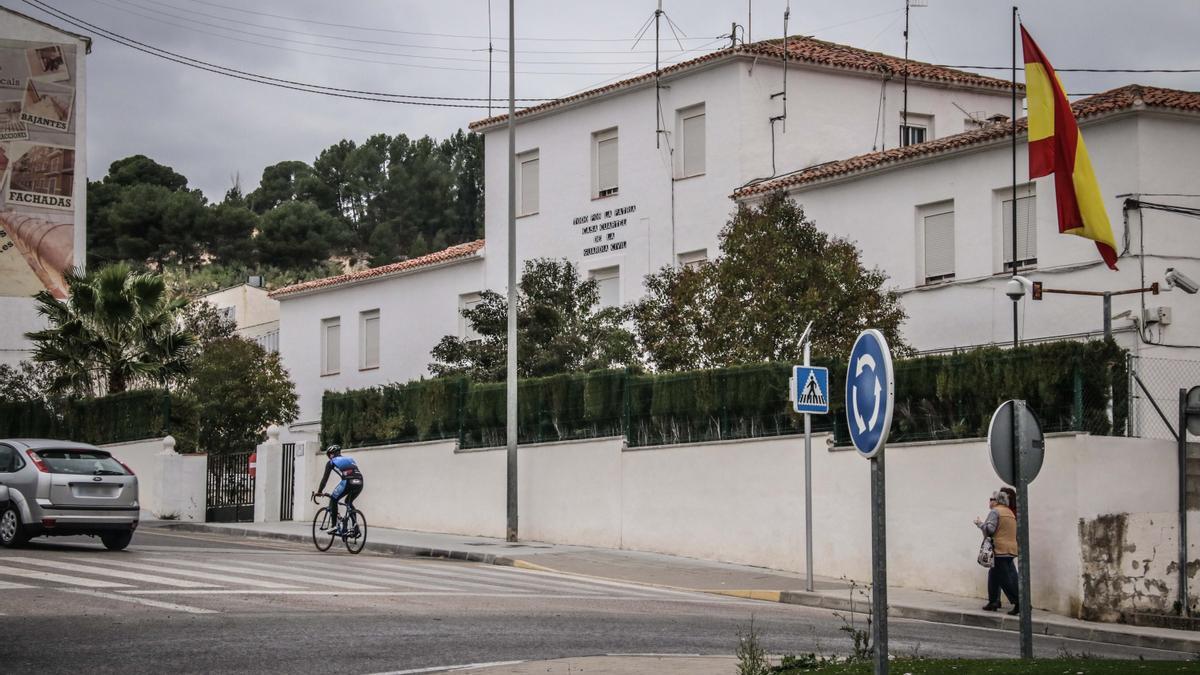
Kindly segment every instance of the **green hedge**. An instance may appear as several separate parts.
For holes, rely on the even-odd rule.
[[[802,432],[802,418],[790,412],[787,393],[791,364],[767,363],[679,373],[649,374],[603,371],[521,380],[518,391],[519,443],[529,443],[624,435],[630,447],[793,434]],[[983,436],[996,405],[1009,398],[1024,398],[1041,418],[1045,432],[1079,430],[1104,435],[1124,433],[1129,409],[1126,352],[1111,342],[1061,342],[1009,350],[993,348],[895,361],[896,403],[890,440],[912,441]],[[456,438],[463,447],[494,447],[506,443],[505,383],[473,383],[457,377],[416,381],[360,390],[324,393],[322,421],[323,442],[357,446]],[[833,430],[837,443],[848,443],[844,409],[845,363],[817,362],[830,368],[831,415],[813,417],[814,430]]]
[[[137,390],[98,398],[66,400],[48,405],[41,402],[0,402],[0,437],[52,438],[98,444],[132,441],[163,436],[168,432],[175,437],[179,452],[192,452],[196,450],[198,419],[195,405],[186,397],[155,390]]]

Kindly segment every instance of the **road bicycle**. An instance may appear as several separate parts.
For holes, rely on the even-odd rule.
[[[337,537],[341,537],[348,551],[353,554],[360,553],[365,546],[367,535],[367,521],[364,513],[350,504],[345,504],[335,530],[328,506],[324,506],[318,510],[314,517],[312,528],[313,542],[318,551],[327,551]],[[311,497],[314,504],[319,504],[318,497],[329,497],[328,494],[312,492]]]

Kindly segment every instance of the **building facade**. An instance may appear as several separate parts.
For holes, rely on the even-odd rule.
[[[212,305],[227,319],[235,323],[237,334],[257,343],[269,352],[279,352],[279,302],[270,297],[269,293],[263,286],[263,277],[253,277],[246,283],[212,292],[197,298]]]

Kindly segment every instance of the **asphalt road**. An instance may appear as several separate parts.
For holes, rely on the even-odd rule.
[[[88,537],[38,540],[19,550],[0,550],[0,668],[6,673],[175,673],[214,672],[294,673],[324,671],[374,673],[502,661],[543,659],[617,653],[731,654],[750,619],[771,653],[846,653],[851,645],[840,618],[827,611],[462,562],[350,554],[336,548],[323,554],[305,546],[143,528],[127,551],[113,554]],[[890,623],[891,651],[898,655],[978,657],[1012,656],[1018,647],[1014,633],[895,619]],[[1052,638],[1038,638],[1037,655],[1084,654],[1136,658],[1187,658],[1191,655]]]

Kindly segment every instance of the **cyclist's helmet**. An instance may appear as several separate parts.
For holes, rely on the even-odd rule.
[[[335,445],[331,445],[326,449],[325,454],[330,458],[336,457],[341,455],[341,449],[340,445],[333,444]]]

